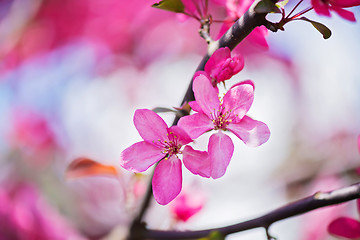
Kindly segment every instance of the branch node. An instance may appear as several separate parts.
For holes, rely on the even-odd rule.
[[[264,227],[266,232],[267,239],[270,240],[277,240],[277,238],[273,237],[269,232],[269,227],[272,225],[268,225],[270,226]]]

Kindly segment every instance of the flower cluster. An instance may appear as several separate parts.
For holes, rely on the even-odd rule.
[[[217,179],[224,175],[232,157],[234,149],[234,145],[230,137],[222,132],[230,131],[243,141],[247,145],[257,147],[269,140],[270,132],[265,123],[254,120],[246,115],[252,104],[254,97],[254,83],[250,80],[244,81],[232,86],[222,98],[219,97],[219,91],[216,84],[229,79],[243,68],[244,62],[241,56],[231,57],[229,48],[220,48],[209,59],[204,71],[195,74],[193,85],[195,101],[188,103],[195,113],[181,118],[176,126],[168,127],[162,118],[153,111],[145,109],[137,109],[134,116],[134,124],[143,140],[134,144],[122,152],[120,165],[125,169],[135,172],[142,172],[157,163],[152,181],[154,197],[158,203],[165,205],[172,201],[181,191],[182,185],[182,162],[188,170],[194,174],[209,178]],[[209,139],[207,152],[193,149],[189,144],[201,135],[212,130],[216,131]],[[179,154],[183,154],[182,161],[178,158]]]
[[[343,9],[346,8],[352,7],[360,5],[360,1],[358,0],[311,0],[311,3],[314,9],[317,14],[330,17],[331,16],[330,11],[335,11],[338,15],[347,20],[355,22],[356,20],[353,12]]]

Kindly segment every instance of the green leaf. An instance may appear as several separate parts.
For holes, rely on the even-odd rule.
[[[257,13],[281,13],[280,9],[277,7],[275,3],[270,0],[262,0],[255,6],[254,11]]]
[[[225,240],[225,237],[223,236],[221,232],[217,231],[212,231],[207,237],[201,238],[197,240]]]
[[[278,8],[280,8],[284,9],[285,5],[290,1],[288,0],[282,0],[284,1],[280,1],[275,4]]]
[[[309,22],[322,34],[324,39],[326,39],[330,38],[331,34],[332,34],[330,29],[323,24],[309,19],[305,17],[302,17],[298,19],[301,20]]]
[[[153,4],[152,7],[153,7],[169,11],[179,13],[184,13],[184,6],[181,0],[163,0],[158,3]]]
[[[177,117],[181,117],[185,115],[181,112],[181,109],[174,110],[174,109],[167,108],[161,107],[158,107],[154,108],[151,110],[157,113],[163,113],[170,112],[175,113]]]
[[[157,107],[151,110],[157,113],[172,112],[176,113],[178,111],[168,108],[161,107]]]

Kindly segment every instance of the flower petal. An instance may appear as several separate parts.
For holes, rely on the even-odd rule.
[[[220,48],[215,51],[211,56],[205,65],[204,69],[206,73],[207,73],[211,76],[214,69],[216,69],[218,64],[222,63],[223,62],[228,58],[231,58],[231,53],[229,48],[227,47],[223,47],[225,48]]]
[[[161,205],[165,205],[172,201],[176,196],[180,193],[182,185],[182,172],[181,161],[174,155],[169,158],[170,159],[160,161],[160,163],[156,166],[153,177],[152,182],[153,192],[155,200]]]
[[[201,108],[197,103],[196,101],[192,101],[188,103],[193,111],[201,113],[203,113],[202,109]]]
[[[172,140],[178,143],[179,144],[184,145],[189,143],[193,141],[192,140],[188,134],[183,129],[178,126],[173,126],[169,128],[168,129],[169,138],[170,142]]]
[[[227,128],[243,141],[246,145],[253,147],[256,147],[261,145],[266,142],[269,139],[270,135],[270,131],[266,124],[262,122],[254,120],[248,116],[244,116],[244,117],[241,122],[237,123],[232,123],[227,126]]]
[[[211,164],[209,156],[207,152],[205,151],[201,151],[195,150],[190,146],[186,146],[182,152],[183,154],[183,162],[186,168],[191,172],[196,175],[200,175],[200,176],[208,178],[210,177],[211,169]]]
[[[223,103],[224,111],[226,112],[230,112],[232,117],[232,119],[235,123],[240,122],[242,118],[243,118],[250,108],[253,102],[254,96],[254,89],[253,84],[248,84],[251,82],[247,81],[246,82],[238,84],[230,89],[229,90],[225,95],[223,99]]]
[[[201,113],[197,113],[190,115],[182,117],[181,117],[178,123],[178,126],[185,130],[189,136],[193,139],[195,139],[205,132],[214,128],[214,125],[211,120],[205,114]]]
[[[144,140],[151,143],[153,141],[156,145],[159,140],[163,141],[167,139],[167,125],[164,121],[159,115],[152,111],[148,109],[139,109],[135,111],[134,118],[134,124],[140,135]]]
[[[193,85],[193,89],[196,101],[204,113],[210,118],[211,118],[211,114],[218,110],[220,106],[220,101],[218,97],[218,89],[213,87],[210,80],[209,80],[207,76],[203,75],[198,75],[195,79],[194,77]]]
[[[131,171],[138,172],[142,172],[146,170],[155,163],[164,157],[164,153],[162,153],[160,148],[148,142],[143,141],[134,144],[128,148],[124,150],[121,154],[120,161],[120,165],[124,168]]]
[[[321,0],[311,0],[311,3],[314,9],[317,14],[326,16],[330,17],[331,16],[330,14],[329,7],[328,3],[326,3]]]
[[[334,6],[345,8],[346,7],[350,7],[359,6],[360,4],[360,0],[330,0],[331,5]]]
[[[345,19],[352,22],[356,22],[356,19],[354,13],[350,11],[343,9],[339,7],[331,6],[331,8],[330,9],[334,11],[340,16]]]
[[[228,165],[230,161],[234,150],[234,146],[232,141],[230,137],[224,134],[220,131],[217,133],[212,135],[209,140],[208,148],[208,152],[210,157],[211,165],[211,177],[215,179],[222,177],[225,173]]]
[[[351,239],[356,239],[360,237],[360,223],[357,221],[353,219],[345,217],[341,217],[336,219],[329,224],[328,229],[329,233],[334,235],[336,236],[343,237]]]

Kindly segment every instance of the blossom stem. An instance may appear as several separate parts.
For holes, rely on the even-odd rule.
[[[314,8],[312,7],[310,7],[298,13],[291,17],[289,18],[293,20],[294,20],[298,17],[308,12]]]
[[[286,18],[290,18],[289,17],[297,8],[303,1],[304,0],[300,0],[290,12],[286,17]]]
[[[194,239],[209,236],[210,233],[216,231],[222,234],[222,236],[226,236],[230,234],[244,231],[261,227],[266,229],[267,238],[274,239],[268,232],[269,227],[274,223],[291,217],[303,214],[322,207],[330,206],[350,201],[355,199],[360,198],[360,181],[350,186],[327,192],[318,192],[310,196],[288,204],[273,211],[260,217],[243,222],[223,227],[196,231],[165,231],[151,230],[149,229],[145,231],[145,239]]]

